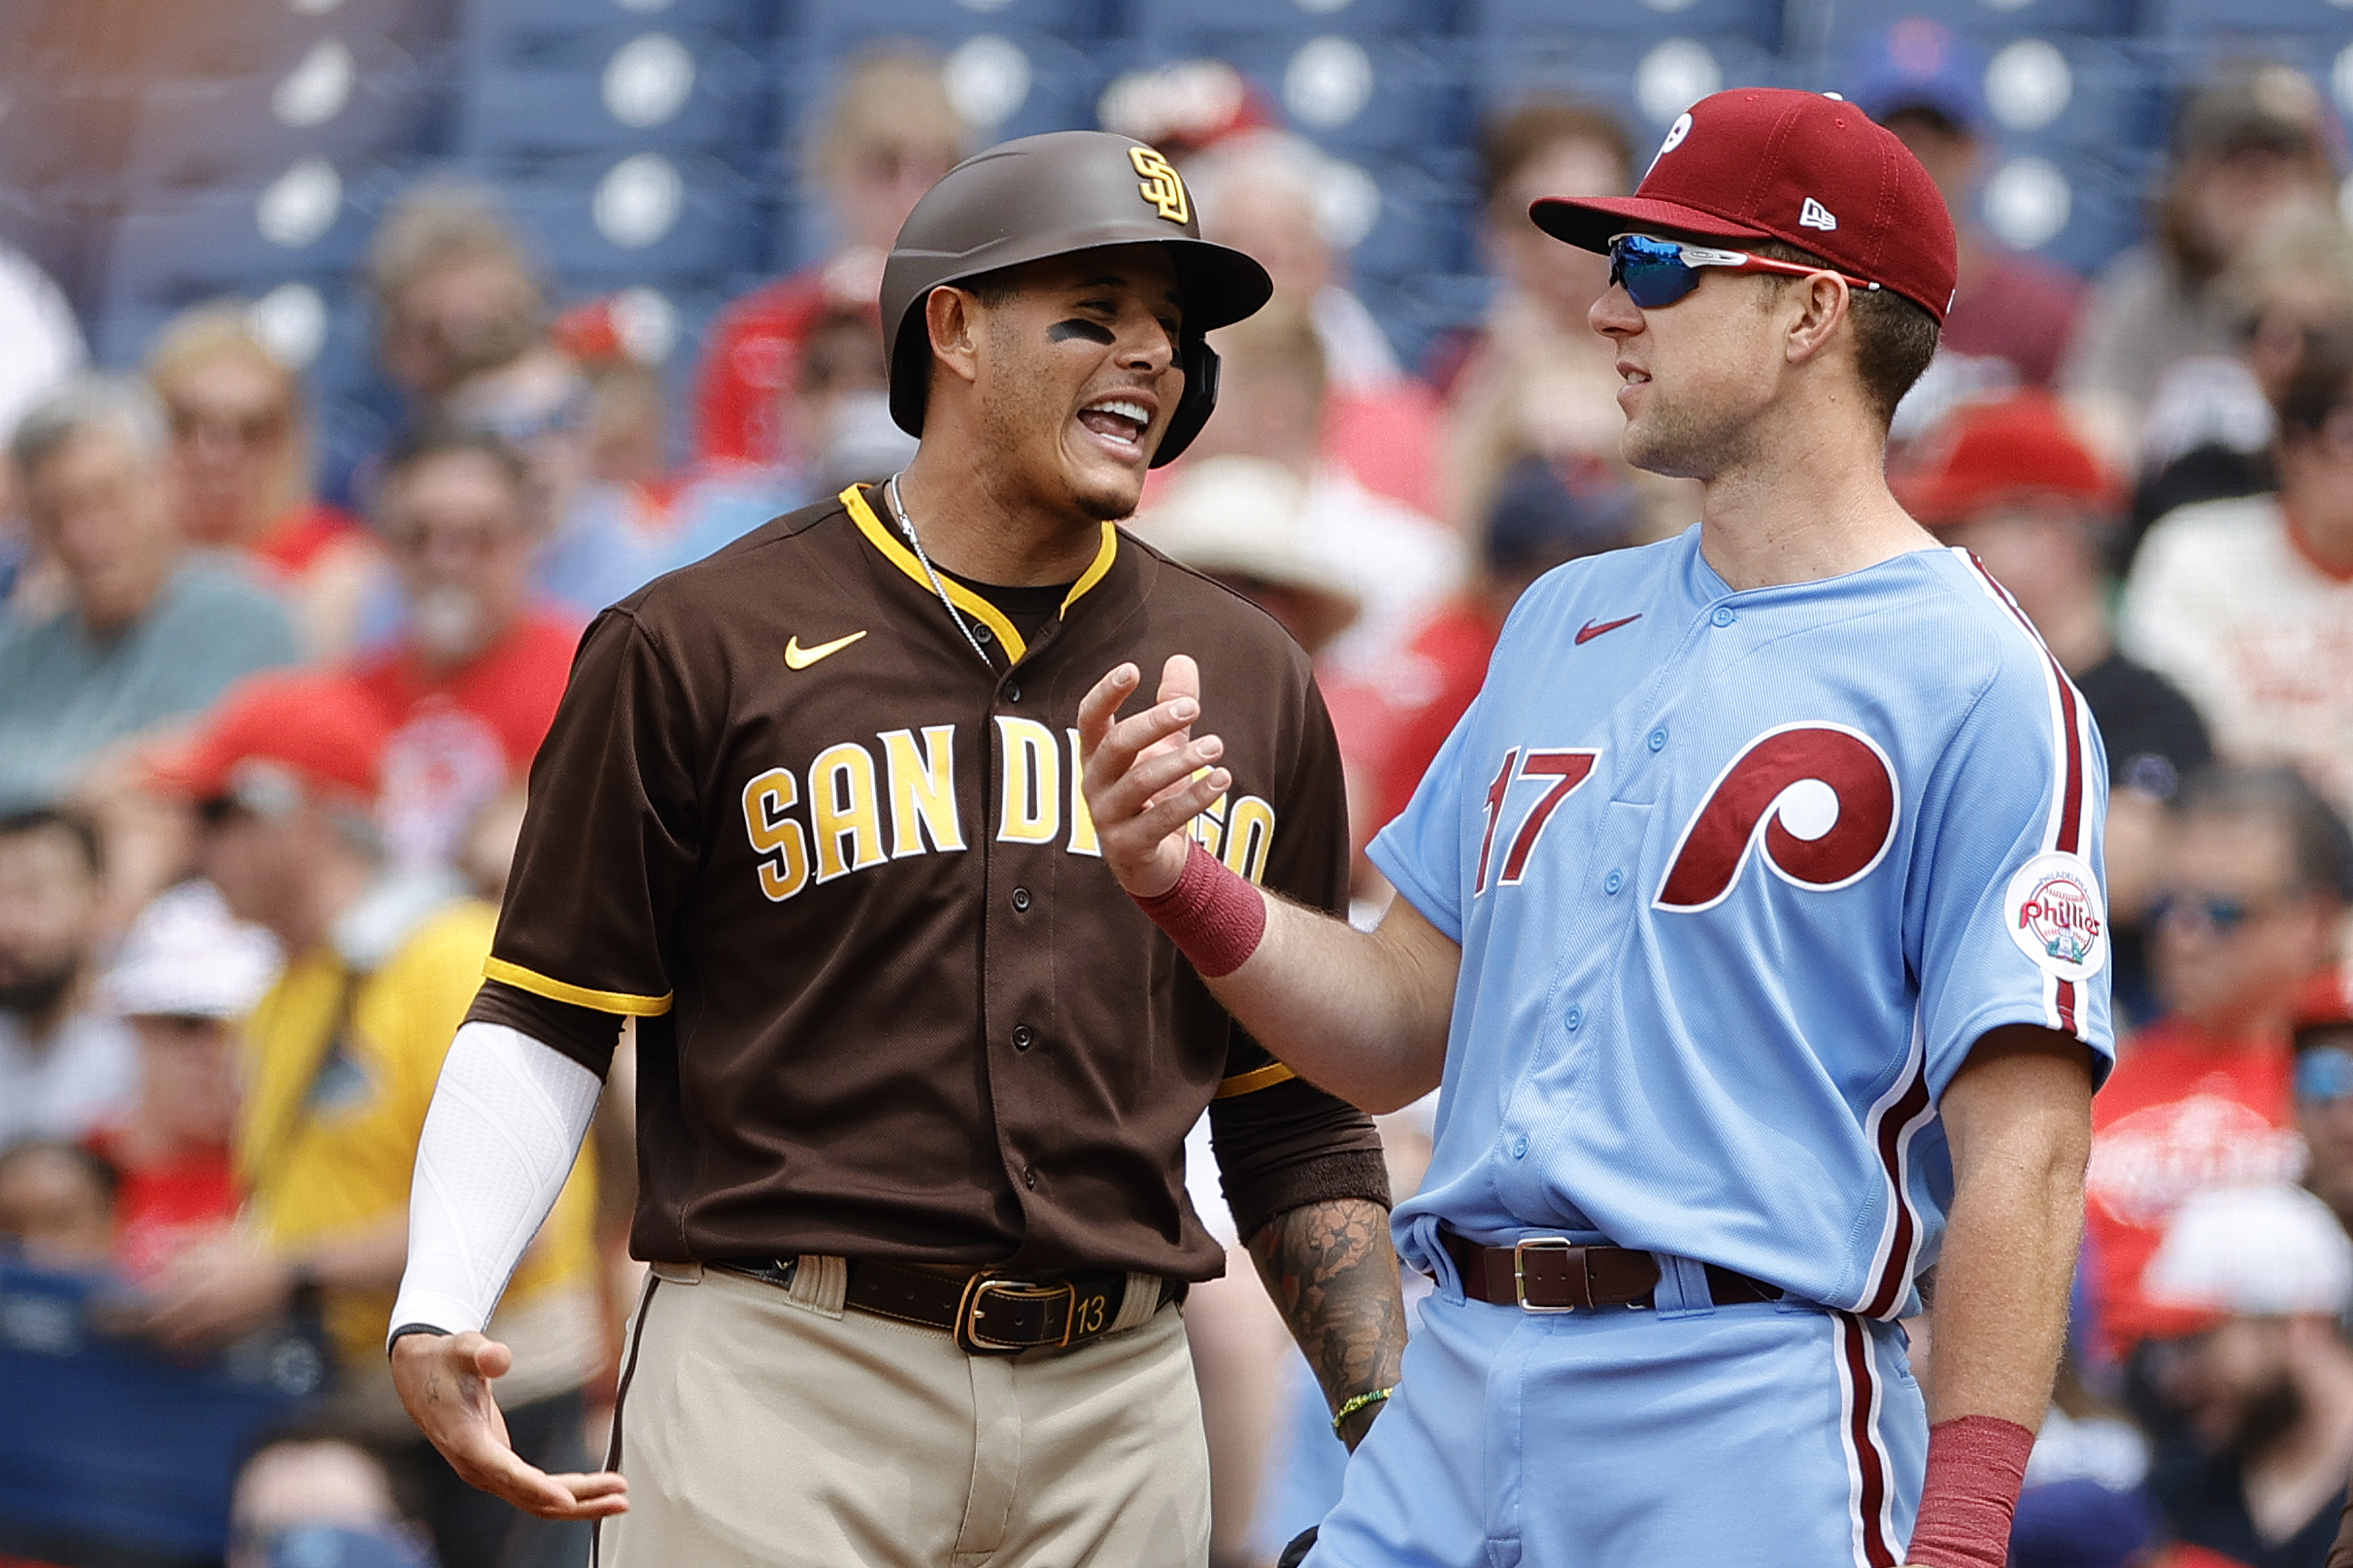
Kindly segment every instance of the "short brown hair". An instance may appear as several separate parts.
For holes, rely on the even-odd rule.
[[[1937,349],[1940,325],[1926,308],[1903,295],[1883,286],[1875,289],[1853,289],[1849,313],[1856,332],[1856,365],[1866,394],[1882,425],[1892,421],[1896,408],[1924,372]],[[1753,254],[1833,271],[1838,270],[1819,256],[1782,241],[1772,239],[1737,242]],[[1796,280],[1771,278],[1776,289]]]
[[[2336,408],[2353,392],[2353,328],[2341,327],[2309,335],[2291,374],[2276,399],[2275,409],[2282,441],[2305,441],[2318,437]]]
[[[1534,98],[1486,121],[1479,139],[1482,205],[1490,205],[1523,167],[1552,147],[1584,141],[1605,150],[1617,163],[1626,183],[1630,184],[1634,163],[1634,150],[1620,120],[1606,110],[1562,98]]]

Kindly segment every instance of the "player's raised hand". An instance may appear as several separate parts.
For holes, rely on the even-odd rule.
[[[1122,664],[1101,679],[1081,702],[1078,717],[1084,791],[1106,863],[1123,887],[1138,897],[1154,897],[1176,885],[1188,854],[1187,824],[1231,785],[1230,775],[1214,765],[1224,751],[1219,736],[1192,737],[1191,726],[1200,715],[1200,676],[1193,658],[1180,654],[1166,659],[1154,707],[1122,720],[1118,708],[1141,686],[1141,671],[1132,663]]]
[[[550,1519],[596,1519],[627,1512],[626,1482],[615,1472],[547,1474],[515,1454],[504,1420],[491,1392],[491,1383],[513,1368],[509,1348],[472,1331],[452,1336],[411,1333],[394,1343],[391,1359],[395,1385],[411,1418],[462,1479],[534,1516]]]

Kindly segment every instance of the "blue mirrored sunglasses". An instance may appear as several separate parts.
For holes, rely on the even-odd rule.
[[[1689,295],[1698,286],[1702,267],[1804,278],[1831,269],[1757,256],[1745,251],[1699,247],[1637,234],[1620,234],[1609,241],[1610,284],[1623,284],[1635,306],[1648,310],[1669,305]],[[1843,274],[1837,274],[1858,289],[1876,291],[1880,284]]]

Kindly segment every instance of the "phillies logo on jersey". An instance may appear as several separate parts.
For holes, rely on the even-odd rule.
[[[2062,981],[2085,981],[2102,966],[2106,952],[2104,910],[2097,879],[2082,856],[2054,850],[2035,856],[2014,874],[2005,892],[2005,918],[2013,940],[2038,966]]]
[[[1754,845],[1773,873],[1794,886],[1832,891],[1859,881],[1879,863],[1896,836],[1899,795],[1893,765],[1879,746],[1858,730],[1825,720],[1783,725],[1753,740],[1720,775],[1685,832],[1653,905],[1660,910],[1694,912],[1714,908],[1737,885]]]

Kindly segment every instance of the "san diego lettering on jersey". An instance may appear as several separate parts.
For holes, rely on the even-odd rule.
[[[965,851],[967,836],[958,806],[957,727],[951,723],[878,732],[873,743],[844,741],[823,749],[802,774],[777,766],[754,775],[740,791],[745,831],[756,856],[760,890],[770,901],[785,902],[810,886],[915,855]],[[1058,733],[1033,719],[996,715],[993,839],[1003,844],[1059,845],[1070,854],[1100,858],[1100,848],[1079,781],[1079,737],[1075,727]],[[1234,871],[1255,883],[1262,880],[1276,830],[1276,810],[1261,796],[1227,792],[1195,819],[1192,835]]]

